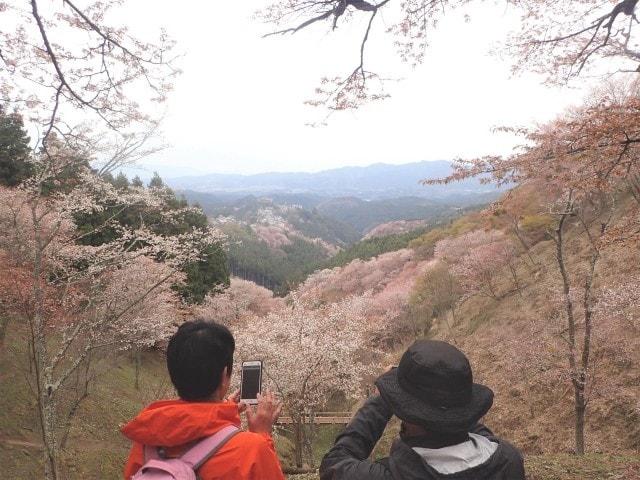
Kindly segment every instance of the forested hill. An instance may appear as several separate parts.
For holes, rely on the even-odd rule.
[[[470,179],[453,185],[424,187],[419,181],[423,179],[434,178],[441,178],[451,173],[451,164],[447,161],[425,161],[400,165],[376,164],[364,167],[347,167],[314,173],[267,173],[252,175],[213,174],[169,179],[167,183],[175,189],[214,193],[252,193],[257,195],[272,194],[309,194],[324,197],[347,197],[351,196],[367,200],[372,199],[414,196],[449,200],[457,196],[457,202],[464,196],[492,192],[493,188],[483,184],[477,179]]]
[[[404,247],[414,236],[410,231],[459,216],[465,209],[459,206],[418,197],[410,197],[366,201],[358,198],[324,198],[315,195],[291,194],[258,197],[253,195],[243,196],[186,191],[182,193],[191,201],[200,205],[213,223],[228,235],[228,265],[231,274],[264,286],[280,294],[286,293],[316,269],[344,263],[347,259],[364,258],[387,251]],[[372,237],[381,236],[386,238],[369,238],[363,243],[358,242],[371,232]],[[389,233],[403,233],[403,235],[386,237]],[[478,196],[477,202],[485,197]]]
[[[348,224],[326,215],[312,207],[306,207],[296,201],[301,199],[296,197],[290,198],[286,197],[282,198],[260,197],[249,195],[236,199],[232,197],[220,197],[215,195],[186,191],[185,197],[199,204],[210,218],[215,220],[221,218],[243,224],[255,225],[276,226],[289,229],[309,238],[318,238],[332,245],[341,247],[357,241],[361,235],[355,228]],[[310,201],[302,202],[307,206]]]

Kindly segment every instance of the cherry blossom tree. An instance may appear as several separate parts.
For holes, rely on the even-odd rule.
[[[600,314],[620,318],[630,327],[636,330],[640,329],[640,279],[636,276],[627,279],[623,282],[612,287],[608,287],[601,295],[596,309]]]
[[[185,277],[181,272],[174,272],[170,266],[145,256],[134,259],[129,263],[102,276],[100,289],[93,302],[101,310],[95,313],[101,320],[101,336],[105,337],[111,348],[119,351],[128,350],[132,351],[135,367],[134,387],[139,390],[139,378],[142,359],[141,352],[169,339],[181,318],[180,312],[181,300],[171,283],[184,281]],[[104,321],[118,312],[126,312],[116,321]],[[164,281],[165,278],[171,278],[172,282]],[[86,396],[90,392],[85,388]]]
[[[619,405],[634,405],[637,401],[633,391],[629,392],[623,387],[627,384],[624,373],[633,369],[639,360],[640,344],[638,317],[640,305],[637,286],[638,275],[634,274],[619,281],[614,277],[604,280],[608,285],[593,296],[597,299],[593,302],[588,380],[583,395],[587,407],[597,400],[603,400],[610,406],[612,399]],[[540,392],[555,392],[559,401],[568,393],[565,386],[572,383],[572,372],[567,363],[567,346],[568,336],[564,297],[552,278],[541,284],[540,294],[545,295],[545,308],[527,317],[527,321],[503,327],[492,335],[491,343],[501,346],[500,356],[508,360],[510,371],[506,376],[506,382],[523,383],[527,390],[536,389]],[[584,293],[581,288],[575,288],[569,293],[574,302],[576,317],[583,316],[582,300]],[[536,402],[535,395],[521,395],[528,408],[532,418],[535,414]],[[626,261],[629,257],[620,256],[616,261]],[[548,406],[548,398],[542,404]]]
[[[344,266],[320,271],[311,275],[296,291],[300,298],[311,304],[320,304],[339,301],[354,295],[368,295],[370,299],[367,303],[366,314],[371,324],[367,334],[367,344],[374,346],[385,345],[389,347],[405,341],[418,333],[419,326],[414,322],[415,318],[409,314],[409,301],[414,284],[424,271],[428,268],[430,261],[420,259],[413,249],[402,249],[397,251],[385,253],[367,261],[355,260]]]
[[[410,302],[410,306],[414,315],[421,315],[426,317],[426,329],[430,328],[433,318],[444,317],[447,324],[451,327],[446,317],[450,313],[452,320],[452,324],[456,322],[455,311],[463,293],[460,283],[449,267],[445,262],[435,261],[430,266],[423,275],[418,278],[411,293]]]
[[[325,405],[332,394],[340,393],[349,398],[358,398],[363,377],[371,371],[371,352],[365,357],[362,348],[366,333],[367,321],[364,313],[367,297],[363,296],[350,297],[342,301],[318,306],[311,305],[292,293],[289,305],[278,311],[268,314],[264,319],[247,323],[245,327],[235,332],[238,351],[238,360],[263,359],[267,381],[282,398],[286,412],[292,417],[294,432],[295,457],[298,468],[303,466],[305,445],[309,448],[311,440],[308,424],[312,424],[314,414]]]
[[[231,279],[230,286],[221,293],[207,296],[203,304],[194,308],[194,315],[204,318],[213,319],[217,322],[229,325],[244,325],[243,320],[255,320],[255,316],[262,317],[282,307],[284,300],[274,296],[273,292],[252,282],[235,277]]]
[[[434,258],[451,263],[455,263],[468,254],[470,250],[488,244],[503,240],[504,236],[501,231],[493,230],[474,230],[459,236],[446,238],[439,241],[434,249]]]
[[[541,184],[518,187],[506,193],[501,199],[490,206],[487,212],[502,220],[505,220],[511,232],[520,245],[532,266],[536,267],[537,263],[532,254],[531,248],[534,244],[546,238],[546,231],[552,222],[552,217],[540,213],[544,210],[545,199],[543,193],[548,187]]]
[[[507,239],[478,246],[471,250],[452,268],[452,272],[460,279],[463,288],[468,294],[479,293],[497,300],[501,295],[495,282],[497,273],[501,271],[504,267],[508,267],[511,273],[515,289],[519,290],[519,282],[516,269],[513,263],[516,253],[513,244]]]
[[[106,201],[123,209],[144,206],[152,208],[163,203],[161,190],[138,188],[118,190],[95,173],[76,153],[55,142],[51,142],[48,150],[34,160],[35,174],[18,188],[0,190],[0,249],[11,258],[13,268],[29,272],[29,286],[16,300],[29,327],[31,359],[34,373],[34,388],[43,437],[45,476],[48,480],[59,478],[58,463],[66,420],[76,407],[73,401],[69,407],[69,389],[75,376],[102,352],[151,344],[167,335],[170,313],[165,307],[166,302],[174,302],[174,296],[169,287],[181,278],[181,271],[186,264],[199,260],[206,249],[223,241],[222,234],[208,226],[177,235],[159,235],[144,225],[127,228],[107,217],[90,231],[79,231],[74,223],[78,215],[102,212]],[[118,229],[119,236],[98,246],[81,244],[80,240],[85,236],[105,228]],[[74,171],[72,179],[61,173]]]
[[[511,274],[515,289],[519,290],[519,281],[516,268],[513,262],[517,253],[512,243],[502,232],[493,230],[486,232],[482,230],[476,230],[460,236],[441,240],[436,244],[434,257],[451,264],[451,271],[458,279],[467,296],[475,294],[481,294],[496,299],[501,298],[495,279],[503,268],[508,267]]]
[[[385,285],[399,274],[415,258],[415,253],[409,249],[403,249],[386,253],[372,259],[365,261],[358,259],[351,262],[346,266],[323,270],[310,275],[307,279],[298,289],[301,298],[311,299],[315,301],[325,301],[339,299],[356,294],[362,294],[371,290],[381,291]]]
[[[597,293],[593,288],[601,261],[607,253],[607,246],[616,243],[636,245],[640,234],[640,198],[636,187],[640,172],[638,149],[640,142],[639,110],[640,106],[637,84],[632,84],[627,88],[606,88],[594,93],[593,99],[581,108],[572,109],[556,120],[533,130],[522,130],[526,143],[513,154],[505,157],[496,156],[457,162],[454,173],[450,177],[436,181],[446,182],[477,175],[487,174],[499,184],[513,182],[526,186],[546,184],[549,197],[541,212],[555,219],[546,232],[555,245],[555,258],[558,269],[558,290],[563,300],[563,317],[567,327],[562,330],[570,381],[574,392],[576,453],[584,454],[584,427],[588,401],[587,396],[593,377],[592,337],[595,326],[594,306],[598,303]],[[581,268],[569,269],[569,260],[573,257],[580,261]]]

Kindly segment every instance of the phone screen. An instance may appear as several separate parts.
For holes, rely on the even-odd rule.
[[[253,365],[243,365],[242,370],[241,399],[256,399],[261,387],[261,364],[255,364]]]

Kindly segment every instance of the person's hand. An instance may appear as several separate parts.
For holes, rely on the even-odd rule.
[[[231,394],[226,398],[226,401],[229,402],[235,403],[238,405],[238,409],[239,413],[243,412],[247,409],[247,405],[245,403],[241,402],[240,401],[240,390],[238,389]]]
[[[257,407],[247,407],[246,412],[249,431],[256,433],[264,433],[271,434],[273,427],[279,416],[282,409],[282,404],[271,391],[267,391],[264,395],[258,394],[257,396],[258,402]]]

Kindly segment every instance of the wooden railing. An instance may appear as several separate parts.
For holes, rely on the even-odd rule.
[[[307,415],[303,415],[303,423],[326,424],[341,424],[345,425],[349,423],[352,417],[352,412],[316,412],[313,416]],[[277,424],[290,424],[294,422],[291,416],[284,415],[278,418]]]

